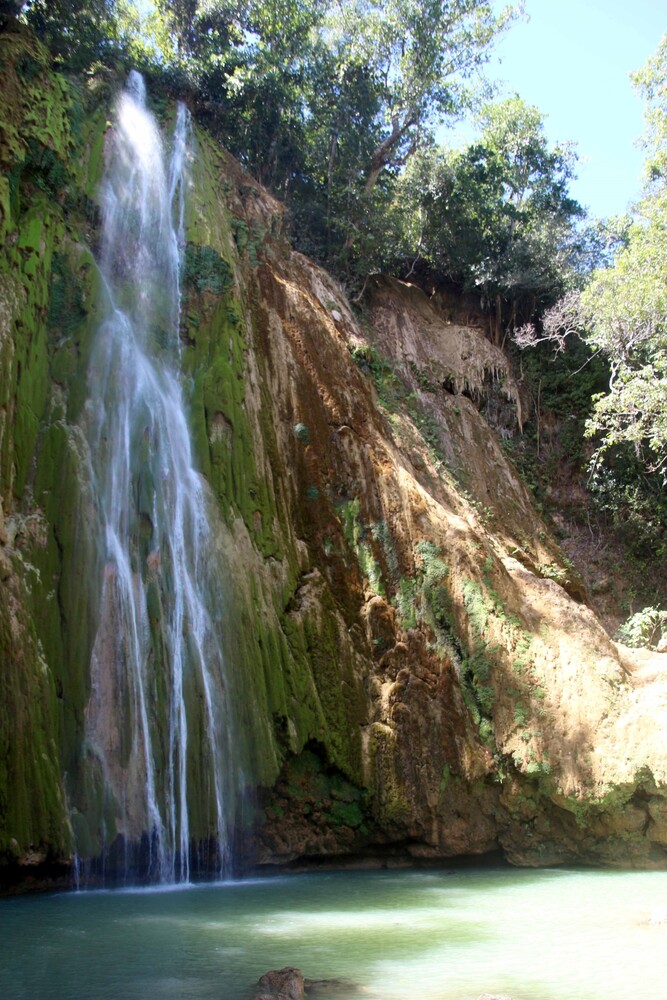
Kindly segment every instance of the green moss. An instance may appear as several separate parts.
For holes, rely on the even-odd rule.
[[[0,680],[0,862],[14,861],[30,849],[44,850],[48,857],[66,856],[72,847],[62,791],[55,736],[56,718],[55,685],[40,651],[33,624],[17,600],[23,587],[20,576],[2,583],[14,591],[14,607],[11,611],[9,603],[0,602],[0,661],[3,665]]]
[[[360,831],[369,821],[367,792],[350,781],[334,766],[327,762],[325,748],[313,742],[310,747],[287,759],[279,781],[280,795],[292,800],[291,809],[305,815],[319,814],[323,824],[335,830],[343,826]],[[284,809],[273,803],[266,812],[275,818],[281,817]]]
[[[13,343],[10,364],[2,384],[5,407],[14,413],[14,423],[11,434],[12,448],[8,445],[3,458],[3,480],[11,485],[14,494],[19,497],[23,494],[36,444],[40,423],[45,411],[49,384],[46,328],[43,318],[48,309],[49,293],[49,276],[54,248],[63,237],[64,227],[58,211],[43,200],[39,200],[23,218],[16,244],[8,254],[6,265],[13,273],[0,280],[0,289],[4,290],[4,306],[10,310],[5,319],[12,325]]]
[[[446,790],[452,778],[452,772],[451,767],[446,763],[443,767],[441,778],[439,786],[439,790],[442,794]]]
[[[255,460],[255,445],[253,431],[245,404],[246,384],[246,355],[245,326],[240,302],[229,293],[214,295],[210,290],[196,304],[191,295],[187,316],[197,314],[196,322],[188,321],[187,336],[191,347],[183,361],[193,377],[191,408],[194,446],[199,465],[210,481],[224,514],[228,519],[237,513],[241,515],[256,545],[264,555],[280,558],[282,550],[280,537],[274,530],[274,506],[267,480],[259,474]]]
[[[342,524],[343,534],[348,547],[355,555],[362,575],[368,582],[374,593],[384,597],[385,589],[381,565],[374,552],[372,543],[373,537],[372,526],[364,524],[360,516],[360,503],[359,498],[338,505],[337,512]]]
[[[470,625],[472,640],[471,647],[462,664],[462,680],[468,697],[477,708],[480,719],[490,719],[495,701],[495,689],[490,681],[493,668],[493,659],[498,647],[491,643],[487,636],[489,618],[494,609],[494,603],[487,595],[480,585],[472,581],[466,581],[463,586],[463,601]]]
[[[395,824],[400,828],[410,822],[412,811],[401,774],[399,764],[399,750],[395,732],[382,724],[376,723],[370,726],[368,750],[373,776],[373,784],[372,788],[374,816],[384,829],[390,829]]]
[[[87,311],[84,305],[83,289],[74,272],[66,255],[60,251],[55,251],[52,262],[50,294],[47,318],[47,324],[51,331],[57,330],[61,336],[68,337],[77,331],[85,321],[87,316]]]
[[[185,250],[184,269],[184,284],[201,292],[209,292],[218,296],[224,296],[233,284],[232,270],[225,260],[210,246],[204,246],[188,243]]]
[[[260,399],[246,399],[249,323],[252,310],[241,294],[242,283],[233,278],[239,265],[234,233],[241,230],[224,203],[226,158],[205,132],[195,128],[197,148],[193,165],[193,187],[185,209],[189,250],[185,334],[189,348],[184,355],[185,365],[193,380],[192,417],[193,438],[200,467],[210,481],[228,525],[240,514],[258,550],[266,557],[296,561],[286,544],[293,532],[284,496],[276,496],[269,469],[278,469],[283,459],[277,447],[274,406],[266,380],[259,376]],[[255,362],[261,367],[266,363],[261,349],[255,351]]]
[[[324,592],[319,619],[312,616],[306,619],[304,626],[309,664],[315,683],[326,726],[325,741],[331,759],[344,772],[359,779],[361,771],[361,747],[360,726],[365,720],[366,710],[351,664],[347,659],[345,650],[341,648],[337,617],[330,593]]]
[[[88,220],[76,215],[76,184],[81,173],[79,152],[69,123],[76,110],[69,83],[49,71],[50,58],[27,32],[3,34],[5,86],[0,114],[0,234],[7,250],[0,261],[0,422],[0,490],[7,510],[33,527],[25,530],[20,552],[24,592],[16,595],[15,612],[23,624],[4,622],[0,627],[8,644],[1,661],[12,666],[0,691],[3,733],[11,734],[11,745],[0,750],[0,770],[12,787],[0,809],[0,850],[18,852],[45,844],[52,856],[67,856],[72,845],[65,809],[60,773],[67,773],[71,792],[83,774],[78,768],[95,602],[90,600],[86,581],[96,560],[86,536],[81,497],[82,451],[63,423],[64,407],[51,396],[51,378],[64,387],[78,378],[85,383],[85,366],[75,336],[86,323],[86,288],[73,280],[74,247],[86,241],[81,232]]]

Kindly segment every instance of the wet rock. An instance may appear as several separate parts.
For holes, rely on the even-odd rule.
[[[305,992],[305,979],[300,969],[291,967],[286,967],[279,970],[271,970],[266,973],[258,980],[258,985],[264,993],[255,1000],[263,1000],[267,996],[273,1000],[304,1000]]]

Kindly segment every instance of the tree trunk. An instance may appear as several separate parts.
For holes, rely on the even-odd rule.
[[[370,170],[364,190],[366,196],[370,194],[375,186],[381,172],[391,161],[391,155],[409,128],[419,120],[413,111],[406,115],[402,125],[397,117],[392,119],[392,132],[374,151],[371,157]],[[416,148],[416,140],[408,155],[409,157]]]
[[[501,340],[502,305],[502,300],[499,292],[496,296],[495,322],[494,341],[495,346],[500,346]]]

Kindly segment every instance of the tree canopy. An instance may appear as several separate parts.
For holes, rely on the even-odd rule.
[[[468,290],[478,290],[483,301],[494,306],[498,341],[502,334],[503,303],[510,311],[509,321],[516,325],[518,315],[529,320],[564,293],[576,269],[580,245],[577,224],[584,211],[567,193],[576,158],[568,146],[549,147],[540,113],[516,96],[499,103],[486,105],[479,116],[482,130],[479,140],[459,151],[430,149],[413,161],[402,181],[407,200],[415,203],[410,223],[415,249],[428,263],[432,276],[446,279]]]
[[[589,346],[610,359],[610,392],[597,401],[588,432],[597,435],[602,449],[629,442],[653,469],[667,465],[667,175],[667,36],[634,81],[646,103],[647,188],[631,223],[582,228],[583,211],[568,193],[577,158],[570,146],[549,144],[540,112],[516,96],[481,108],[479,138],[460,151],[436,148],[436,128],[471,106],[471,78],[488,57],[493,42],[521,9],[478,0],[226,0],[157,0],[142,11],[130,0],[26,0],[22,15],[50,46],[55,58],[74,69],[94,60],[142,60],[156,74],[168,74],[189,92],[199,114],[257,178],[285,200],[296,243],[354,285],[372,270],[387,268],[406,275],[418,264],[431,278],[476,291],[495,319],[495,339],[501,344],[509,328],[536,322],[565,294],[567,306],[547,315],[543,329],[558,339],[564,331],[548,332],[567,313],[569,330],[587,325]],[[572,321],[573,291],[585,283],[592,259],[601,264],[580,301],[580,323]]]
[[[349,0],[332,9],[322,22],[321,35],[340,65],[362,65],[368,67],[374,78],[380,100],[382,135],[365,167],[365,191],[370,192],[384,169],[402,165],[429,139],[436,124],[461,111],[467,100],[465,80],[488,56],[490,43],[515,15],[514,9],[508,6],[499,14],[494,13],[492,4],[478,0]]]
[[[339,0],[334,5],[320,0],[155,0],[151,13],[141,16],[132,0],[27,0],[24,14],[62,62],[120,57],[140,59],[191,88],[200,113],[222,141],[258,179],[287,202],[296,237],[303,247],[348,277],[381,265],[394,184],[401,170],[419,150],[431,144],[436,127],[467,109],[471,99],[471,76],[487,59],[494,39],[511,23],[521,5],[502,7],[485,0]]]

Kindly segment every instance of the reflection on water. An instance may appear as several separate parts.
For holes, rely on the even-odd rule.
[[[0,996],[7,1000],[144,1000],[246,1000],[253,984],[266,970],[295,964],[311,979],[345,978],[359,985],[336,994],[339,1000],[474,1000],[484,991],[509,994],[515,1000],[623,1000],[665,996],[667,924],[650,924],[650,916],[664,913],[667,902],[667,873],[584,872],[563,870],[468,869],[419,872],[350,872],[304,875],[166,891],[109,891],[0,901]]]

